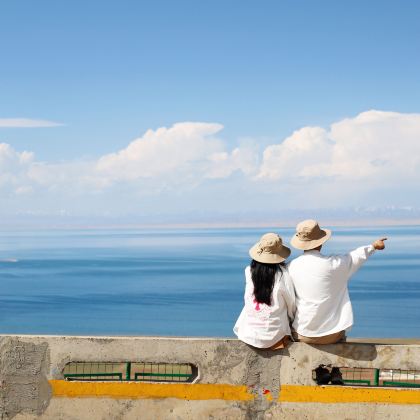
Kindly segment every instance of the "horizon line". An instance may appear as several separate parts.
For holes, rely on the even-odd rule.
[[[216,222],[172,223],[143,223],[99,224],[61,224],[57,223],[49,225],[22,224],[10,225],[12,224],[3,225],[0,221],[0,231],[21,230],[27,229],[36,230],[95,230],[108,229],[112,230],[121,229],[233,229],[284,228],[294,228],[297,224],[290,221],[280,223],[276,221],[258,223],[254,222],[239,222],[235,223],[231,222]],[[338,228],[355,227],[385,227],[420,226],[420,219],[404,220],[382,219],[377,221],[363,220],[357,220],[344,222],[342,221],[322,221],[322,226],[329,226]]]

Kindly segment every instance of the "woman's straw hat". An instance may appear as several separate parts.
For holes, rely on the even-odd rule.
[[[282,244],[282,240],[280,236],[274,233],[268,233],[263,235],[257,243],[249,250],[249,254],[251,258],[258,262],[265,263],[274,264],[282,262],[290,255],[291,251],[290,249]]]
[[[293,237],[290,242],[292,246],[298,249],[303,250],[308,250],[316,248],[326,242],[331,236],[331,231],[328,229],[321,229],[317,221],[309,219],[301,222],[297,225],[296,229],[296,233]]]

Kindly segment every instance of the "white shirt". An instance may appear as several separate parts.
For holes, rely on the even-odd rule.
[[[295,299],[293,286],[288,275],[286,267],[282,267],[282,273],[278,272],[276,276],[272,294],[272,304],[268,305],[256,302],[254,294],[254,288],[252,280],[250,267],[245,268],[245,283],[244,307],[233,329],[234,332],[240,340],[255,347],[262,348],[268,348],[280,341],[285,335],[290,335],[289,316],[292,320],[295,309]]]
[[[375,251],[373,245],[360,247],[346,255],[336,256],[325,256],[315,250],[308,251],[290,262],[288,266],[289,274],[295,289],[296,297],[296,310],[293,327],[300,335],[311,337],[320,337],[348,329],[353,325],[353,313],[347,286],[348,280]]]

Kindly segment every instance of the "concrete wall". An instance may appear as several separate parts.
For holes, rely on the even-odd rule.
[[[294,343],[284,350],[272,352],[256,350],[236,340],[225,339],[141,337],[69,337],[47,336],[0,336],[0,409],[1,419],[163,419],[259,419],[265,418],[330,419],[335,416],[347,419],[420,419],[420,389],[396,389],[317,386],[312,379],[312,370],[320,364],[332,364],[338,366],[420,370],[420,344],[374,344],[352,343],[318,346]],[[99,383],[89,384],[63,381],[62,369],[69,361],[145,362],[193,363],[198,366],[199,374],[196,384],[185,384]]]

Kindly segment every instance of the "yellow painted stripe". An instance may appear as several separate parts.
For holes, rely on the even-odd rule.
[[[208,400],[217,399],[239,401],[251,401],[256,397],[246,386],[240,385],[216,384],[175,384],[120,382],[84,382],[57,380],[49,380],[54,397],[107,397],[111,398],[140,399],[175,398],[189,400]],[[359,388],[353,387],[282,385],[278,401],[283,402],[309,403],[313,402],[320,403],[376,403],[399,404],[420,404],[420,389]],[[271,391],[266,391],[265,396],[268,400],[272,401]]]
[[[401,389],[379,388],[365,388],[353,387],[331,386],[318,386],[282,385],[279,400],[281,402],[305,402],[328,403],[375,403],[398,404],[420,404],[420,389]]]
[[[242,401],[248,401],[252,400],[256,397],[249,392],[247,386],[239,386],[223,384],[177,384],[139,383],[129,382],[125,383],[111,382],[82,382],[58,380],[50,380],[49,382],[52,388],[53,396],[58,397],[106,397],[117,398],[138,399],[145,398],[149,399],[164,398],[174,398],[190,400],[207,400],[216,399]]]

